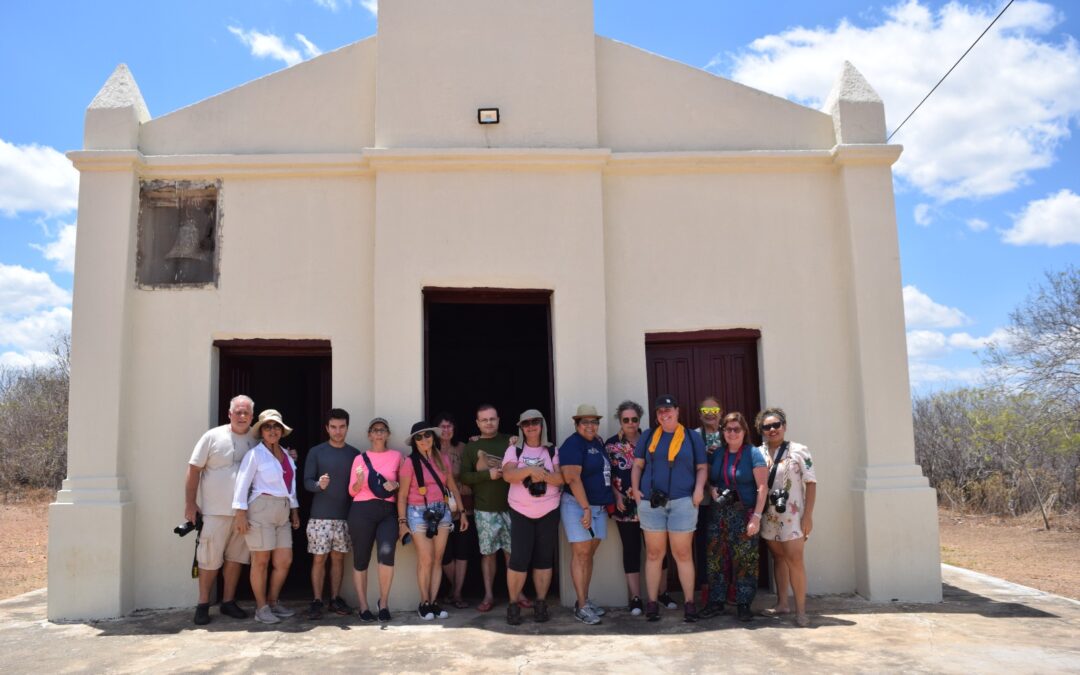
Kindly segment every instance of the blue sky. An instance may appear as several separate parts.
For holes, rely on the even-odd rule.
[[[906,150],[894,170],[911,373],[917,392],[974,383],[980,374],[976,351],[989,339],[1000,338],[1009,313],[1048,272],[1080,261],[1080,147],[1075,138],[1080,122],[1080,5],[1057,2],[1016,1],[995,27],[893,140]],[[378,4],[373,0],[299,0],[173,3],[120,0],[101,3],[39,0],[0,3],[0,155],[0,365],[19,366],[44,360],[52,334],[69,327],[77,176],[61,153],[81,147],[83,111],[118,63],[129,64],[152,115],[158,116],[302,60],[374,34]],[[660,3],[653,0],[596,0],[596,32],[813,107],[820,107],[845,59],[852,61],[884,98],[891,131],[984,28],[1005,3],[914,1],[891,3],[785,0],[739,3],[700,0]]]

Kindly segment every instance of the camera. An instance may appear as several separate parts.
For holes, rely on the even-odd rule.
[[[181,537],[183,537],[196,530],[201,531],[203,524],[202,514],[197,512],[195,522],[185,521],[173,529],[174,533]]]
[[[789,491],[778,488],[773,490],[769,494],[769,501],[774,507],[777,513],[785,513],[788,499],[789,497]]]
[[[653,508],[661,508],[667,505],[669,499],[668,494],[661,490],[657,489],[653,489],[650,494],[649,499],[650,506]]]
[[[522,485],[527,488],[530,495],[537,498],[545,496],[548,484],[544,481],[533,481],[530,476],[522,480]]]
[[[717,505],[722,508],[732,505],[736,502],[737,496],[736,491],[731,488],[724,488],[720,493],[716,501]]]
[[[442,518],[442,512],[436,509],[430,507],[424,510],[423,516],[426,527],[426,537],[430,539],[436,537],[439,525]]]

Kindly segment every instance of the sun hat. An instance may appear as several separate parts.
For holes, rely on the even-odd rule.
[[[577,413],[571,418],[576,422],[585,417],[593,417],[598,419],[602,419],[603,415],[600,415],[596,407],[590,404],[580,404],[577,408]]]
[[[416,434],[426,431],[432,432],[433,438],[437,438],[440,432],[440,428],[432,426],[427,421],[419,421],[412,425],[412,427],[406,442],[411,448],[414,444],[414,438]]]
[[[525,438],[524,430],[521,426],[523,422],[533,419],[539,419],[541,422],[541,433],[540,444],[545,447],[550,445],[548,438],[546,420],[542,413],[536,409],[528,409],[520,414],[517,426],[521,429],[520,442],[524,448]]]
[[[284,423],[280,412],[274,409],[266,409],[259,414],[257,422],[252,426],[251,431],[252,435],[256,438],[260,438],[260,430],[263,425],[270,422],[276,422],[283,427],[282,439],[292,433],[293,429]]]

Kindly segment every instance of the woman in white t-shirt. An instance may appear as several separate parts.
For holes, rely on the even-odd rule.
[[[512,444],[506,451],[503,458],[503,479],[510,484],[508,493],[511,523],[511,551],[507,572],[508,597],[517,598],[522,592],[529,568],[533,568],[533,582],[537,593],[534,605],[534,622],[546,622],[549,618],[546,597],[552,578],[560,518],[560,502],[563,479],[560,472],[557,451],[548,440],[545,418],[538,410],[528,409],[519,416],[521,447]],[[514,625],[521,624],[521,606],[516,602],[510,602],[507,611],[507,624]]]

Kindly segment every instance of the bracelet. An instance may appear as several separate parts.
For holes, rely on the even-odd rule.
[[[407,519],[405,518],[399,518],[398,521],[399,524],[407,524]]]
[[[759,519],[762,517],[762,514],[757,512],[752,513],[752,517],[755,517]]]

